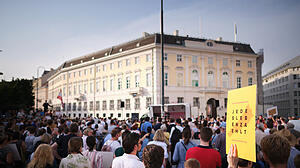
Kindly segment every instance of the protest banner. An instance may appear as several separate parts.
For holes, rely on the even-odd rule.
[[[273,106],[275,107],[268,108],[267,111],[267,117],[269,118],[270,117],[274,117],[272,116],[278,115],[277,106]]]
[[[255,124],[256,102],[256,85],[246,87],[229,91],[228,94],[227,120],[226,135],[226,153],[228,154],[231,144],[237,144],[238,157],[244,159],[254,162],[256,162],[256,157],[255,134]]]

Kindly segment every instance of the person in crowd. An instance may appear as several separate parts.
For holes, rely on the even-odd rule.
[[[141,137],[146,137],[142,140],[142,144],[141,149],[138,153],[138,157],[139,157],[141,161],[142,159],[143,149],[147,146],[150,140],[149,133],[143,132],[141,133]]]
[[[177,144],[182,136],[183,127],[181,125],[181,119],[177,118],[179,119],[176,119],[176,124],[175,126],[171,128],[170,137],[170,141],[169,139],[170,144],[171,156],[171,160],[172,164],[177,164],[173,162],[173,157],[176,144]]]
[[[156,145],[161,146],[164,150],[164,160],[165,158],[163,165],[165,167],[167,162],[168,154],[167,145],[165,141],[165,139],[164,132],[160,129],[156,131],[152,142],[151,140],[148,144],[149,145],[153,144]]]
[[[89,157],[84,156],[81,154],[82,150],[82,139],[79,137],[72,137],[68,142],[68,149],[69,155],[68,153],[67,157],[63,158],[60,163],[59,168],[68,168],[72,167],[81,168],[91,168],[91,164],[89,159],[87,158]]]
[[[88,147],[88,150],[84,151],[83,150],[83,155],[89,158],[91,164],[91,168],[103,168],[103,155],[99,152],[95,150],[96,144],[96,138],[93,136],[88,136],[86,139],[86,143]]]
[[[33,151],[33,146],[34,148],[33,143],[33,142],[35,138],[34,133],[35,135],[35,128],[33,126],[29,126],[31,127],[28,127],[28,131],[29,133],[27,137],[25,139],[26,149],[26,153],[28,157]]]
[[[138,124],[134,123],[131,128],[131,132],[136,132],[134,133],[140,134],[140,131],[138,129]]]
[[[111,139],[106,141],[103,146],[102,149],[102,151],[110,151],[114,153],[117,148],[121,147],[121,145],[119,141],[118,140],[120,136],[122,136],[121,128],[117,127],[115,128],[111,131],[111,135],[112,137]]]
[[[175,125],[176,127],[175,120],[174,118],[170,118],[169,123],[167,127],[167,132],[171,133],[171,130]]]
[[[33,158],[28,165],[27,168],[52,168],[53,166],[54,156],[53,158],[52,150],[51,146],[47,144],[42,144],[38,146],[38,147],[34,153],[34,157]]]
[[[256,144],[260,146],[261,139],[267,135],[264,133],[264,124],[261,122],[258,124],[257,125],[255,133],[255,136]]]
[[[288,166],[286,167],[291,168],[295,167],[294,164],[294,159],[299,153],[300,155],[300,151],[298,151],[295,147],[295,146],[297,143],[296,138],[292,135],[290,131],[286,129],[282,129],[284,130],[277,131],[275,134],[283,137],[287,139],[291,147],[290,154],[288,161]]]
[[[68,156],[68,150],[69,146],[68,143],[71,138],[76,137],[77,137],[78,130],[78,126],[77,123],[72,123],[70,126],[69,132],[70,132],[69,134],[62,136],[57,140],[57,142],[52,145],[52,148],[55,150],[57,150],[57,154],[59,155],[56,155],[57,159],[60,160]]]
[[[296,168],[299,168],[300,166],[300,154],[298,154],[294,159],[294,164]]]
[[[162,119],[160,116],[157,120],[157,122],[154,126],[154,130],[156,131],[161,128],[162,123]]]
[[[140,137],[137,133],[129,133],[125,138],[123,142],[123,147],[125,152],[122,156],[114,158],[113,162],[112,163],[112,168],[143,168],[145,167],[143,164],[136,155],[141,148],[141,144]]]
[[[274,124],[273,119],[269,118],[267,121],[266,126],[267,124],[267,127],[264,131],[264,132],[266,135],[270,135],[270,131],[274,126]]]
[[[151,127],[152,130],[152,124],[149,122],[150,118],[151,117],[147,117],[146,116],[145,121],[141,126],[141,131],[147,132],[147,128],[150,127]]]
[[[191,158],[197,159],[200,163],[202,168],[221,167],[221,156],[219,152],[209,146],[209,141],[210,143],[212,135],[212,131],[210,128],[206,127],[205,127],[200,130],[200,145],[196,147],[191,148],[187,151],[186,156],[186,160],[190,159]]]
[[[148,145],[144,148],[143,153],[143,161],[145,168],[157,168],[161,167],[164,161],[164,149],[160,146],[159,146],[152,144],[153,145]]]
[[[221,133],[217,136],[215,144],[215,146],[218,150],[220,152],[222,163],[222,168],[227,168],[227,164],[226,149],[226,124],[227,123],[223,122],[222,123],[220,126],[220,131]]]
[[[177,166],[177,168],[184,168],[184,164],[187,150],[193,147],[197,146],[197,145],[190,141],[191,137],[191,130],[189,126],[187,126],[183,129],[182,136],[182,140],[181,140],[176,144],[174,152],[173,159],[174,163],[178,163]]]
[[[12,153],[7,145],[8,143],[8,136],[6,135],[0,135],[0,167],[13,167],[13,153]]]
[[[300,139],[300,132],[294,129],[295,125],[293,123],[289,122],[287,124],[287,129],[294,135],[298,142]]]
[[[117,125],[115,121],[116,120],[110,120],[110,124],[108,126],[108,133],[111,133],[113,129],[117,127]]]
[[[184,168],[200,168],[200,164],[198,160],[191,158],[192,159],[188,159],[184,164]]]
[[[165,141],[167,145],[170,145],[169,138],[170,140],[170,135],[168,131],[167,133],[167,125],[164,124],[160,126],[162,127],[159,129],[163,130],[165,138]]]
[[[88,136],[92,136],[93,134],[93,130],[90,128],[86,128],[83,133],[82,139],[83,141],[83,149],[84,151],[89,149],[87,145],[86,140]]]
[[[270,168],[286,168],[290,154],[291,147],[287,139],[275,134],[271,134],[271,135],[266,136],[261,140],[261,144],[260,144],[263,155],[264,160],[270,165]]]

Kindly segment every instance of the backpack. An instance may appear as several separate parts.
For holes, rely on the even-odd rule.
[[[172,165],[178,165],[179,162],[177,161],[178,162],[173,161],[173,156],[175,148],[177,141],[178,143],[181,138],[182,138],[182,134],[178,128],[177,129],[175,125],[174,127],[175,128],[174,131],[172,133],[171,140],[170,138],[171,142],[171,161]]]
[[[182,133],[181,132],[177,127],[176,129],[176,125],[174,128],[175,128],[173,132],[170,141],[171,139],[171,143],[172,145],[176,145],[177,141],[178,143],[179,141],[182,137]]]

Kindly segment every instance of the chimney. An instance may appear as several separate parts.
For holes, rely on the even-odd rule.
[[[173,33],[174,36],[179,36],[179,30],[175,30]]]
[[[215,40],[218,41],[222,41],[222,37],[219,37]]]

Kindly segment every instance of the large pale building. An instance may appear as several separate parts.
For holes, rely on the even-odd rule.
[[[161,57],[160,34],[145,34],[141,38],[87,55],[67,61],[58,68],[55,74],[48,79],[49,85],[49,98],[57,110],[61,110],[65,114],[71,117],[83,117],[87,116],[129,118],[130,117],[140,117],[144,114],[149,114],[149,105],[157,105],[161,103]],[[206,107],[209,105],[221,116],[225,114],[227,105],[227,91],[231,89],[243,87],[257,83],[257,61],[259,57],[252,49],[249,44],[245,44],[221,41],[223,39],[212,40],[180,36],[176,35],[165,35],[164,73],[165,85],[165,103],[186,103],[190,105],[194,112],[206,114]],[[62,96],[65,106],[61,108],[61,103],[57,96],[61,90]],[[258,67],[261,68],[261,62]]]
[[[277,106],[278,114],[285,117],[292,116],[298,116],[300,111],[300,98],[299,100],[300,92],[300,55],[294,58],[277,67],[263,76],[263,82],[264,100],[264,104],[267,104]]]

